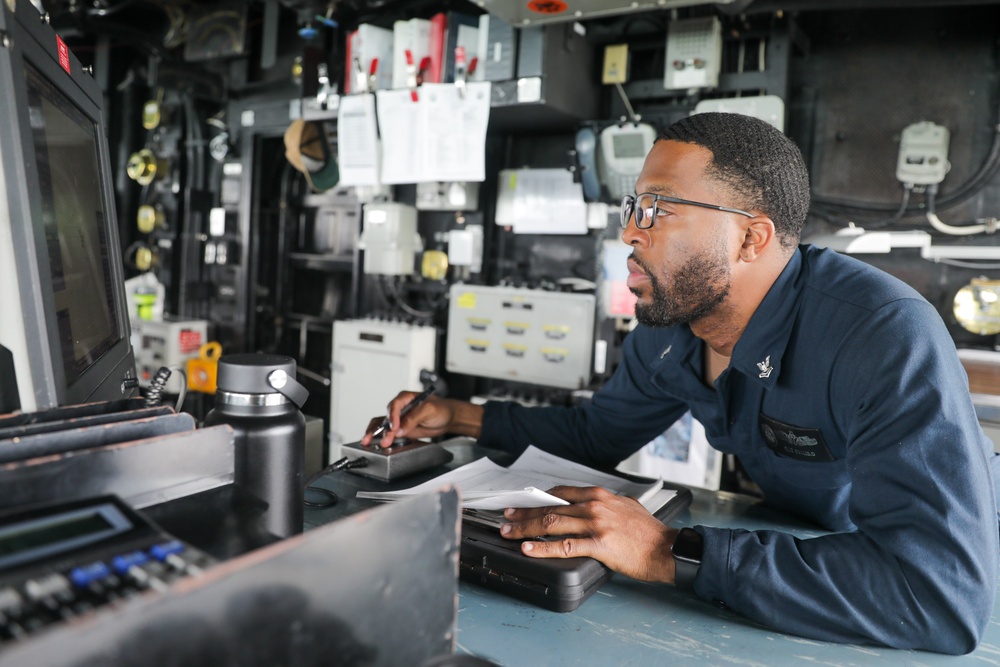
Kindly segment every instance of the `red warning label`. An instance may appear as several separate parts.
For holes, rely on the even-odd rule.
[[[179,349],[181,354],[189,354],[198,351],[202,344],[200,331],[185,329],[179,333]]]
[[[69,49],[63,40],[57,34],[56,38],[58,57],[59,63],[67,73],[71,73]]]
[[[532,0],[527,3],[527,8],[532,11],[537,13],[549,15],[558,14],[564,12],[568,9],[568,4],[562,0]]]

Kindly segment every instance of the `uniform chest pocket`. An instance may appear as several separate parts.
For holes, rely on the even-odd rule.
[[[778,480],[783,484],[788,486],[809,489],[828,489],[841,488],[851,483],[846,462],[842,460],[827,462],[805,462],[780,456],[773,453],[767,456],[772,478]]]
[[[760,431],[765,444],[770,451],[770,455],[766,456],[772,475],[787,484],[799,487],[820,489],[840,487],[849,482],[849,478],[846,461],[834,459],[820,429],[793,425],[779,421],[760,413]]]

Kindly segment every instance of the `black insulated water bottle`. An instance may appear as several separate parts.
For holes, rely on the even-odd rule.
[[[235,430],[235,483],[269,504],[263,521],[267,530],[277,536],[286,537],[303,532],[303,465],[305,438],[305,419],[299,409],[308,397],[308,392],[296,379],[296,365],[294,359],[285,356],[261,354],[231,354],[219,358],[215,407],[204,419],[205,426],[228,424]]]

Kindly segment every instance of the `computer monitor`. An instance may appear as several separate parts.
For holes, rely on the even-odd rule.
[[[16,410],[31,411],[62,405],[123,398],[134,394],[135,365],[130,339],[101,90],[29,1],[0,2],[0,263],[0,413]]]

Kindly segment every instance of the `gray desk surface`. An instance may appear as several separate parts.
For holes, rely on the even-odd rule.
[[[464,581],[459,584],[457,653],[477,655],[505,666],[538,665],[566,666],[685,665],[722,665],[771,667],[775,665],[808,664],[831,666],[877,665],[1000,665],[1000,608],[995,608],[985,638],[974,653],[960,657],[874,647],[832,644],[779,633],[665,585],[646,584],[617,574],[577,609],[568,613],[551,612]],[[700,525],[784,530],[804,538],[822,534],[805,524],[768,510],[744,497],[696,491],[693,504],[672,525]],[[337,491],[342,501],[332,509],[306,511],[306,528],[318,525],[371,506],[352,497],[359,488],[405,488],[426,479],[419,478],[381,487],[347,473],[334,473],[316,484]],[[452,468],[480,454],[465,444],[450,448],[457,456]]]

